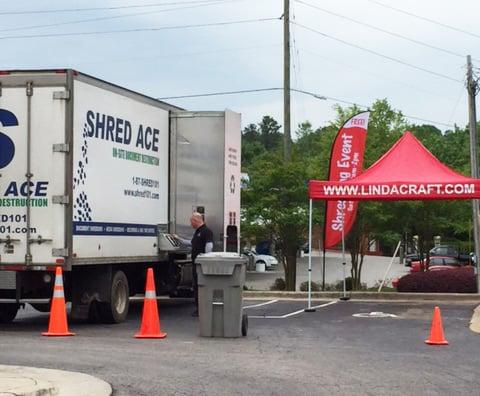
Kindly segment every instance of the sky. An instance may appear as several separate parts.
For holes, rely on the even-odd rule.
[[[283,0],[277,0],[35,0],[22,0],[15,2],[0,1],[0,70],[21,69],[71,68],[156,98],[283,87]],[[450,1],[442,0],[291,0],[291,87],[328,98],[323,100],[311,95],[291,92],[292,129],[308,119],[315,128],[327,125],[335,118],[334,105],[348,106],[352,103],[368,107],[377,99],[386,98],[393,108],[401,111],[411,123],[436,125],[441,131],[468,124],[467,92],[465,87],[466,55],[471,55],[475,72],[480,65],[480,2],[465,0]],[[283,98],[281,90],[228,95],[171,99],[164,100],[189,110],[222,110],[226,108],[242,113],[242,126],[260,122],[265,114],[283,124]]]

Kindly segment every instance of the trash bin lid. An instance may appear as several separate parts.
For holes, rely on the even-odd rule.
[[[209,253],[201,254],[197,256],[196,261],[195,259],[196,264],[201,265],[203,275],[232,275],[234,271],[236,265],[246,265],[246,259],[238,254],[230,252],[211,252]]]
[[[203,253],[197,256],[199,258],[211,260],[209,259],[220,259],[218,258],[225,259],[237,259],[235,260],[243,259],[243,256],[242,256],[235,252],[211,252],[207,253]]]

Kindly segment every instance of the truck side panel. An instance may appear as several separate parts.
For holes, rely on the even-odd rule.
[[[2,138],[2,150],[0,188],[0,240],[11,239],[11,243],[0,243],[1,264],[25,264],[27,252],[31,257],[31,261],[27,264],[36,265],[54,264],[58,253],[54,254],[53,249],[65,249],[65,205],[54,203],[56,197],[62,197],[65,192],[65,153],[54,149],[54,145],[65,143],[65,100],[54,98],[54,93],[64,91],[65,87],[36,87],[33,83],[31,92],[29,108],[26,87],[4,87],[0,99],[0,119]],[[30,182],[27,178],[27,161],[30,156]],[[27,210],[27,198],[30,189],[30,211]],[[30,141],[28,141],[28,130],[30,116]]]
[[[224,112],[196,112],[180,111],[172,112],[171,119],[172,140],[171,145],[171,163],[172,173],[171,188],[172,200],[170,204],[171,212],[171,229],[186,238],[191,236],[192,231],[189,219],[193,211],[203,211],[206,222],[214,235],[215,250],[238,251],[238,245],[240,226],[240,182],[241,148],[240,114],[228,110]]]
[[[240,182],[241,178],[241,115],[226,109],[225,114],[225,146],[224,150],[225,154],[224,205],[224,251],[233,251],[239,253],[240,241],[240,194],[241,186]]]
[[[167,111],[82,81],[74,80],[74,139],[73,182],[73,260],[91,258],[93,263],[96,259],[157,256],[157,224],[168,224],[168,136],[169,119]]]

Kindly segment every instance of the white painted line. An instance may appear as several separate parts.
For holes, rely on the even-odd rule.
[[[275,303],[276,302],[278,302],[278,300],[271,300],[266,302],[253,305],[244,306],[243,309],[252,308],[263,306]]]
[[[331,302],[316,306],[313,306],[310,308],[314,309],[321,308],[334,304],[338,302],[338,300],[334,300],[336,301],[331,301]],[[297,315],[305,311],[305,307],[304,309],[299,310],[289,314],[282,316],[282,318],[286,318]]]
[[[371,312],[369,313],[359,313],[351,315],[354,317],[371,318],[396,318],[399,316],[392,314],[380,312]]]
[[[248,316],[249,318],[258,319],[284,319],[293,316],[297,315],[304,312],[305,308],[285,315],[279,316]],[[314,309],[321,308],[338,303],[339,300],[335,300],[327,303],[310,307]]]

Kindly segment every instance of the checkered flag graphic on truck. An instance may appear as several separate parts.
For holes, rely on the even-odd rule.
[[[85,123],[83,133],[83,143],[81,147],[81,158],[76,165],[75,176],[73,180],[73,189],[77,191],[77,197],[75,200],[73,209],[74,221],[92,221],[91,213],[92,211],[88,200],[88,196],[83,189],[79,194],[78,189],[82,188],[85,184],[87,176],[88,154],[87,129],[87,125]]]

